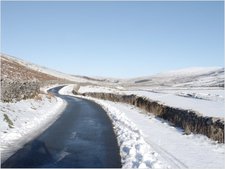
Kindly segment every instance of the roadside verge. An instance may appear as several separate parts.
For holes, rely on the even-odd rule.
[[[31,140],[40,134],[50,126],[60,115],[63,111],[67,104],[62,99],[43,92],[44,93],[40,94],[33,99],[22,100],[14,103],[4,103],[0,102],[1,114],[0,118],[1,124],[1,162],[2,164],[5,160]],[[47,88],[46,87],[46,91],[51,88],[51,87]]]

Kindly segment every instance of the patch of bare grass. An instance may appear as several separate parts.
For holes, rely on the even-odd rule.
[[[38,101],[42,101],[42,96],[43,95],[39,94],[35,96],[34,99],[34,100]]]
[[[2,115],[4,116],[4,122],[5,120],[8,124],[9,128],[13,128],[13,124],[14,125],[12,121],[10,119],[7,114]]]
[[[47,97],[50,101],[51,98],[55,98],[55,96],[51,93],[48,92]]]

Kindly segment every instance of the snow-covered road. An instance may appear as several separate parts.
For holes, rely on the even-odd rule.
[[[113,106],[110,105],[106,102],[102,100],[94,99],[86,97],[84,98],[92,100],[94,101],[102,106],[105,110],[113,123],[114,129],[120,149],[120,153],[122,162],[122,167],[125,168],[141,168],[162,169],[166,169],[171,168],[169,164],[162,158],[160,156],[144,139],[140,131],[136,126],[136,124],[129,120],[124,113],[117,109]],[[72,93],[73,88],[73,84],[65,87],[60,90],[60,94],[62,94],[74,96]]]
[[[26,143],[33,139],[51,125],[60,115],[63,110],[66,106],[66,103],[62,99],[45,94],[41,94],[34,98],[35,99],[22,100],[18,102],[12,103],[6,103],[0,102],[1,116],[0,115],[1,127],[1,148],[0,146],[1,154],[1,162],[3,162],[10,156],[23,146]]]
[[[145,142],[151,147],[151,151],[158,153],[157,159],[163,162],[169,164],[173,168],[183,168],[210,169],[212,168],[221,169],[225,167],[224,160],[225,147],[224,144],[219,144],[209,139],[205,136],[201,135],[193,135],[195,134],[186,135],[181,129],[173,127],[166,122],[161,119],[154,117],[154,115],[147,115],[147,113],[140,109],[130,105],[122,103],[116,103],[109,101],[101,100],[92,98],[88,98],[95,101],[101,105],[112,114],[116,115],[117,114],[124,118],[128,121],[133,124],[132,127],[141,132],[141,136],[143,136]],[[146,153],[142,153],[143,158]],[[132,145],[130,145],[130,149],[132,149]]]
[[[67,105],[58,119],[42,133],[34,139],[26,144],[2,164],[2,167],[13,168],[63,168],[84,168],[93,167],[104,168],[111,167],[117,168],[121,167],[121,161],[117,142],[111,122],[106,113],[99,105],[94,102],[69,96],[62,96],[58,94],[58,90],[62,87],[57,87],[48,91],[66,101]]]

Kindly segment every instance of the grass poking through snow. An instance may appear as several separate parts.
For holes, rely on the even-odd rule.
[[[4,119],[8,124],[9,128],[13,128],[14,123],[13,125],[13,123],[7,115],[8,114],[4,114]]]

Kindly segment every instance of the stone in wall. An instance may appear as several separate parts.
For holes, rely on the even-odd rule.
[[[36,80],[28,81],[24,81],[8,79],[1,79],[1,101],[6,102],[18,101],[24,99],[32,98],[40,92],[40,83]]]

